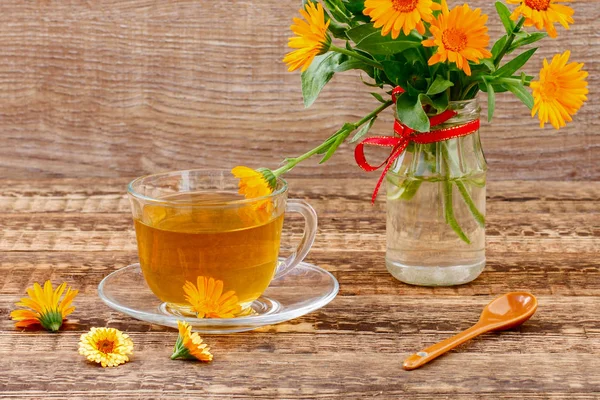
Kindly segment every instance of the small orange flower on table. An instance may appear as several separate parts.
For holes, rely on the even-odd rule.
[[[133,343],[129,336],[114,328],[102,328],[93,327],[89,332],[81,335],[79,346],[79,353],[87,358],[89,361],[98,363],[103,367],[115,367],[130,360],[128,356],[133,353]]]
[[[16,321],[15,326],[18,328],[27,328],[38,324],[48,331],[55,332],[59,330],[62,325],[64,319],[76,309],[71,304],[78,292],[78,290],[73,290],[64,283],[60,285],[54,290],[51,282],[49,280],[44,283],[43,289],[38,283],[34,283],[33,287],[27,289],[28,298],[22,298],[21,301],[16,303],[17,306],[26,307],[30,309],[18,309],[11,312],[11,318]],[[61,298],[66,288],[66,292],[61,301]]]
[[[187,359],[196,359],[205,362],[209,362],[213,360],[213,356],[210,352],[210,348],[203,342],[198,333],[192,333],[190,325],[187,322],[177,321],[179,333],[178,338],[173,350],[171,357],[174,360],[178,358]]]

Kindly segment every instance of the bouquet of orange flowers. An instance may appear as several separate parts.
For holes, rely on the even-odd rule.
[[[547,122],[557,129],[563,127],[582,106],[588,92],[585,72],[581,63],[569,62],[570,51],[555,55],[551,61],[545,60],[537,79],[521,71],[538,48],[521,49],[548,37],[557,37],[556,23],[568,29],[573,20],[574,9],[562,4],[571,0],[505,0],[509,5],[516,4],[512,12],[504,2],[497,1],[494,6],[506,32],[491,45],[486,24],[488,16],[466,4],[450,8],[445,0],[322,0],[322,4],[312,0],[307,0],[300,12],[302,18],[294,18],[291,28],[295,35],[288,41],[292,51],[283,58],[290,72],[301,68],[302,91],[306,108],[314,103],[323,88],[335,74],[350,70],[361,70],[364,83],[376,89],[372,95],[379,105],[358,121],[346,123],[317,147],[298,157],[286,158],[279,168],[252,170],[239,166],[236,175],[258,177],[262,186],[275,184],[276,178],[289,171],[302,161],[315,155],[322,155],[321,163],[326,162],[351,135],[350,142],[358,142],[368,133],[377,117],[385,109],[393,107],[397,121],[401,122],[395,132],[406,139],[401,146],[392,146],[389,139],[358,144],[356,154],[357,161],[365,170],[377,169],[366,162],[362,153],[363,144],[375,144],[393,147],[383,175],[403,150],[411,151],[410,140],[421,137],[417,143],[432,143],[470,133],[466,129],[428,138],[419,134],[429,132],[433,126],[442,123],[452,116],[448,106],[452,102],[474,99],[480,91],[487,94],[488,120],[493,118],[496,93],[511,92],[524,103],[539,119],[542,129]],[[474,206],[468,205],[476,220],[483,218]],[[516,55],[505,63],[506,55]]]

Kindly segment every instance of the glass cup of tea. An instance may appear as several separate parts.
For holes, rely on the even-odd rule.
[[[252,199],[246,199],[238,193],[238,180],[229,171],[187,170],[154,174],[132,180],[128,187],[136,234],[141,270],[150,289],[173,312],[185,315],[193,315],[183,287],[187,284],[196,284],[200,279],[221,281],[223,293],[234,291],[242,314],[250,309],[252,302],[259,298],[273,279],[283,276],[303,260],[313,244],[317,228],[317,216],[313,208],[303,200],[287,199],[287,183],[279,177],[275,190],[268,196]],[[279,261],[279,249],[285,212],[298,212],[305,218],[304,232],[297,249],[283,261]]]

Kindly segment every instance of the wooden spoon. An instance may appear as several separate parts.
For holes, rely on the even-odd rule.
[[[452,337],[431,346],[417,353],[410,356],[404,361],[403,368],[406,370],[412,370],[418,368],[459,345],[477,336],[490,331],[506,330],[520,325],[529,319],[535,312],[537,308],[537,300],[532,294],[524,292],[511,292],[497,298],[491,302],[484,308],[479,320],[474,326]]]

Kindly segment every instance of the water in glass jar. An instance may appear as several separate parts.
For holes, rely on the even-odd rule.
[[[477,222],[464,199],[464,189],[468,193],[474,206],[483,213],[485,212],[485,172],[450,179],[451,187],[451,200],[447,195],[444,202],[444,190],[449,191],[448,180],[438,177],[427,179],[395,176],[395,179],[388,179],[387,192],[387,240],[386,263],[387,268],[392,275],[405,283],[429,286],[444,286],[462,284],[472,281],[480,274],[485,265],[485,228]],[[452,204],[452,215],[470,242],[468,243],[460,237],[448,222],[446,206]],[[459,191],[460,184],[463,192]]]

